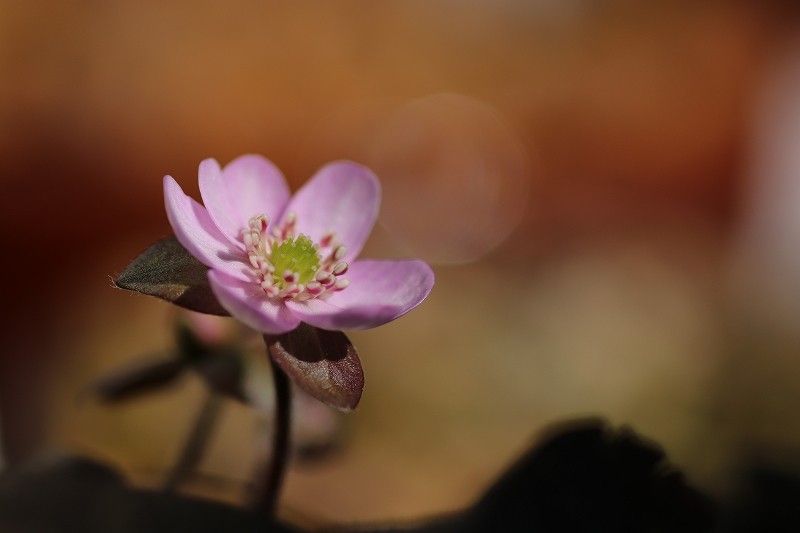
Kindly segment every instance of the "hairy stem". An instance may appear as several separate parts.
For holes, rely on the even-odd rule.
[[[272,453],[266,467],[260,469],[259,482],[255,500],[252,505],[270,517],[274,515],[283,482],[288,461],[291,413],[291,391],[289,379],[285,372],[276,364],[268,352],[267,357],[270,362],[273,378],[275,394],[275,415],[274,419]],[[267,349],[269,353],[269,340]]]

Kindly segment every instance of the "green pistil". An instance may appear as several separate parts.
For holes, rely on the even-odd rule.
[[[278,244],[273,244],[269,259],[275,268],[273,279],[278,286],[284,286],[283,275],[286,270],[300,274],[298,282],[304,284],[312,280],[320,265],[320,258],[312,241],[306,236],[302,234],[294,238],[290,238]]]

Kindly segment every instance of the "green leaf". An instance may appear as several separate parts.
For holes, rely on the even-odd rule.
[[[113,282],[116,287],[160,298],[187,309],[213,315],[228,316],[212,292],[207,277],[208,268],[192,256],[173,236],[156,242],[130,263],[126,268]]]
[[[269,353],[274,362],[291,378],[296,385],[315,398],[330,406],[343,411],[353,410],[360,400],[364,385],[364,377],[362,367],[356,349],[343,332],[319,329],[302,323],[298,328],[288,333],[277,336],[265,336]]]

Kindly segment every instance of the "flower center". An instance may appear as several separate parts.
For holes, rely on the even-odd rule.
[[[297,282],[303,284],[307,283],[312,280],[320,265],[320,257],[311,239],[302,234],[296,237],[287,239],[279,243],[273,243],[269,259],[277,272],[292,272],[297,274]],[[278,283],[282,281],[279,275],[273,273],[274,282]]]
[[[342,260],[346,250],[336,239],[332,232],[327,233],[316,243],[305,234],[295,235],[296,217],[291,212],[282,225],[267,232],[269,225],[265,215],[254,216],[249,221],[248,228],[243,230],[242,237],[256,281],[268,297],[278,299],[303,301],[315,298],[325,298],[333,292],[345,289],[349,284],[349,280],[341,277],[348,270],[348,264]]]

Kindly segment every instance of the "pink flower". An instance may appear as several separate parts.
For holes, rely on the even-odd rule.
[[[215,159],[206,159],[199,165],[199,186],[205,207],[187,196],[171,176],[164,177],[164,192],[167,215],[178,240],[195,257],[210,268],[208,275],[212,289],[220,303],[231,315],[250,327],[268,334],[279,334],[292,330],[302,322],[324,329],[364,329],[378,326],[402,316],[423,301],[432,289],[435,277],[429,266],[420,260],[356,260],[376,220],[380,202],[380,185],[375,175],[367,168],[352,162],[342,161],[327,164],[292,197],[281,172],[264,157],[244,154],[221,169]]]

